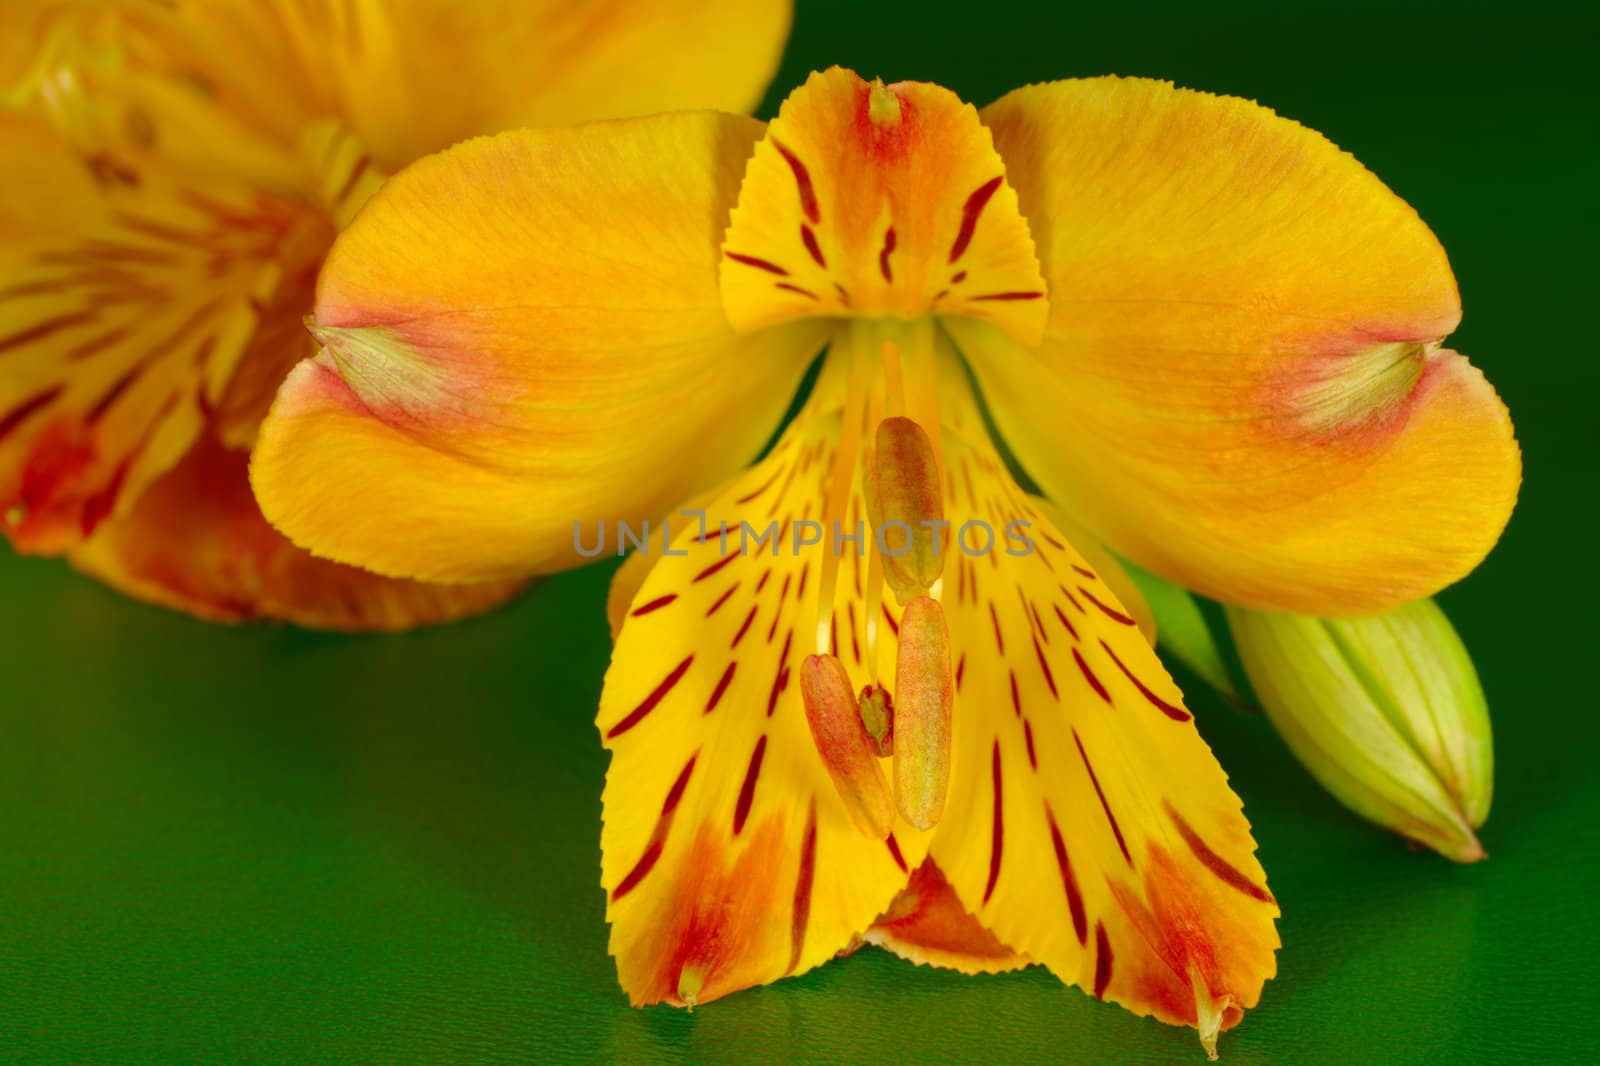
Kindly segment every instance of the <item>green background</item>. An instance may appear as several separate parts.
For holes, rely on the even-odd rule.
[[[221,629],[123,600],[50,561],[0,559],[0,1062],[817,1061],[1203,1061],[1193,1036],[1094,1002],[1038,970],[977,980],[914,967],[873,951],[697,1011],[631,1010],[613,982],[598,882],[599,799],[605,762],[591,719],[609,649],[602,610],[608,567],[554,578],[506,610],[456,627],[395,637],[336,637],[267,626]],[[1418,853],[1347,815],[1296,768],[1262,719],[1241,717],[1189,682],[1200,725],[1244,798],[1283,914],[1279,978],[1222,1046],[1225,1062],[1595,1061],[1597,720],[1593,694],[1596,367],[1590,322],[1596,287],[1596,27],[1591,4],[1338,5],[929,3],[805,3],[765,114],[810,69],[843,62],[868,76],[937,80],[981,104],[1024,82],[1106,72],[1151,75],[1262,100],[1346,146],[1418,208],[1451,253],[1467,312],[1453,343],[1483,367],[1512,407],[1528,464],[1522,502],[1500,547],[1472,579],[1441,597],[1475,654],[1496,718],[1499,766],[1495,811],[1482,836],[1493,858],[1469,869]]]

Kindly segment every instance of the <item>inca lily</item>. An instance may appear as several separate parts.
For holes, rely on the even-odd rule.
[[[812,76],[769,125],[708,112],[500,135],[424,160],[388,184],[330,254],[312,326],[325,351],[292,371],[264,427],[252,477],[266,514],[295,540],[331,557],[429,581],[500,579],[581,562],[576,525],[682,516],[670,550],[636,554],[616,579],[621,622],[597,720],[613,759],[604,797],[603,878],[620,981],[634,1003],[694,1004],[817,966],[865,936],[916,958],[978,971],[1032,960],[1097,996],[1199,1031],[1208,1045],[1255,1003],[1274,966],[1276,911],[1238,801],[1129,611],[1039,502],[1014,485],[984,426],[979,390],[1009,444],[1069,517],[1144,563],[1235,603],[1324,612],[1376,610],[1428,592],[1468,571],[1494,541],[1509,509],[1517,463],[1504,407],[1466,360],[1437,346],[1457,321],[1456,288],[1436,240],[1405,204],[1328,141],[1255,105],[1135,79],[1075,80],[1020,89],[980,113],[934,84],[881,85],[839,69]],[[869,517],[880,526],[948,521],[941,564],[922,541],[894,556],[833,540]],[[826,360],[805,407],[766,457],[737,474],[773,429],[810,360],[826,345]],[[780,541],[742,552],[721,533],[746,523]],[[1002,538],[1015,522],[1033,547],[1014,551]]]
[[[580,0],[8,0],[0,34],[0,526],[20,552],[66,554],[74,565],[131,594],[221,619],[265,615],[334,627],[401,627],[467,613],[499,601],[519,586],[517,581],[449,588],[376,577],[297,550],[262,519],[247,485],[247,454],[275,390],[293,364],[316,351],[303,329],[318,268],[335,235],[390,171],[466,137],[531,123],[564,122],[684,106],[752,107],[775,66],[789,20],[788,0]]]

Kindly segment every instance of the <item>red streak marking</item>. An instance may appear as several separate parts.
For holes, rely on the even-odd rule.
[[[625,877],[612,894],[612,901],[616,902],[633,890],[653,868],[660,857],[663,849],[663,840],[652,839],[640,859]]]
[[[963,255],[971,243],[979,217],[994,194],[1003,183],[1003,176],[996,176],[980,186],[970,194],[963,207],[960,227],[950,252],[948,262],[953,264]]]
[[[1024,717],[1024,726],[1026,747],[1031,768],[1036,772],[1038,768],[1033,732],[1031,728],[1031,723]]]
[[[794,630],[790,629],[786,635],[785,643],[778,659],[778,665],[773,682],[765,715],[770,718],[774,712],[780,695],[786,689],[790,679],[790,671],[787,665]]]
[[[57,385],[38,394],[23,402],[0,419],[0,441],[13,431],[31,415],[55,401],[64,390],[65,385]]]
[[[737,632],[730,645],[730,650],[737,647],[749,629],[755,617],[759,604],[751,606],[746,618]]]
[[[1052,672],[1047,661],[1042,647],[1036,635],[1033,642],[1039,664],[1053,698],[1059,700],[1059,696]]]
[[[85,415],[85,425],[94,426],[127,391],[142,374],[146,367],[145,363],[139,363],[126,372],[96,403]]]
[[[1101,638],[1100,644],[1115,664],[1146,699],[1159,710],[1173,720],[1181,722],[1191,721],[1192,716],[1183,708],[1170,704],[1148,688],[1120,659],[1107,643]]]
[[[821,302],[821,297],[809,290],[793,284],[785,282],[777,282],[774,286],[778,289],[791,292],[817,302]]]
[[[1081,946],[1087,944],[1087,926],[1084,902],[1072,868],[1064,842],[1050,807],[1046,802],[1045,810],[1052,838],[1052,842],[1072,918],[1075,933]]]
[[[772,570],[766,568],[762,574],[754,591],[759,594],[763,590],[765,585],[770,578]]]
[[[1097,575],[1094,571],[1074,563],[1072,567],[1077,573],[1090,580],[1098,580]]]
[[[1032,601],[1028,601],[1027,605],[1033,620],[1037,634],[1047,646],[1049,642],[1048,635],[1041,617]]]
[[[727,257],[737,262],[783,277],[788,277],[790,273],[786,269],[767,260],[730,251],[726,251]]]
[[[801,851],[793,904],[791,931],[791,958],[786,972],[792,973],[799,967],[809,920],[815,871],[817,831],[815,801],[813,797],[808,814],[807,825]]]
[[[705,616],[709,618],[731,597],[738,588],[739,582],[735,581],[706,611]]]
[[[937,303],[945,297],[949,295],[950,290],[944,289],[935,294],[932,300],[933,303]]]
[[[132,326],[122,326],[92,337],[69,350],[65,354],[65,359],[69,362],[77,362],[99,353],[107,348],[124,340],[134,331]]]
[[[628,715],[609,730],[606,735],[608,739],[614,739],[630,730],[659,705],[664,698],[682,678],[693,661],[692,653],[679,663],[656,688]]]
[[[640,606],[631,612],[631,617],[640,617],[651,613],[674,602],[678,597],[678,593],[669,593]]]
[[[1206,843],[1181,816],[1169,801],[1163,800],[1165,809],[1189,847],[1203,865],[1224,882],[1239,891],[1261,902],[1270,903],[1275,902],[1271,894],[1264,888],[1255,884],[1244,874],[1211,849]]]
[[[682,799],[698,757],[698,750],[688,761],[669,790],[650,840],[642,856],[612,893],[612,902],[620,900],[634,889],[649,874],[660,858],[671,823],[673,814]]]
[[[737,666],[737,660],[728,662],[729,663],[714,689],[704,710],[703,714],[710,714],[718,705],[728,687],[731,682]]]
[[[991,616],[994,634],[999,654],[1004,657],[1005,651],[1003,637],[998,617],[992,600],[989,604],[989,612]]]
[[[1103,999],[1112,975],[1113,962],[1112,950],[1103,923],[1096,921],[1096,958],[1094,982],[1094,994],[1096,998]]]
[[[1025,301],[1043,298],[1044,293],[1040,291],[1009,291],[978,295],[969,298],[974,301]]]
[[[1074,640],[1078,639],[1078,635],[1075,628],[1066,616],[1059,605],[1053,605],[1056,614],[1058,618]]]
[[[662,808],[661,817],[665,819],[670,817],[680,803],[696,763],[699,752],[697,751],[690,758],[671,787]]]
[[[1119,825],[1111,809],[1093,768],[1079,737],[1074,727],[1072,732],[1083,763],[1121,851],[1129,865],[1132,866],[1132,859]]]
[[[907,863],[901,851],[898,843],[892,832],[886,839],[886,844],[892,858],[895,862],[902,872],[909,872]]]
[[[1082,614],[1087,614],[1086,610],[1082,605],[1064,585],[1059,586],[1059,588],[1070,603]]]
[[[733,553],[724,556],[704,569],[692,579],[692,583],[697,583],[711,577],[724,568],[730,565],[739,557],[737,553]]]
[[[756,489],[744,496],[737,498],[736,503],[742,504],[749,503],[763,494],[778,478],[783,472],[784,468],[780,466],[774,469],[771,475]]]
[[[955,678],[956,686],[959,692],[961,687],[964,674],[966,659],[966,653],[963,651],[955,672]]]
[[[813,259],[820,267],[826,268],[827,264],[813,231],[808,225],[802,224],[800,229],[802,242]]]
[[[1094,690],[1108,705],[1112,703],[1111,697],[1103,685],[1084,660],[1078,650],[1074,647],[1072,654],[1079,668],[1086,680]]]
[[[848,290],[839,283],[835,282],[834,286],[842,304],[846,307],[852,306],[852,300]]]
[[[0,354],[45,338],[61,330],[95,321],[95,314],[90,311],[79,311],[48,319],[36,325],[4,338],[0,338]]]
[[[802,569],[799,583],[797,588],[796,595],[797,603],[803,601],[809,572],[809,566]]]
[[[898,637],[898,625],[889,610],[886,603],[880,604],[883,615],[893,634]]]
[[[1014,670],[1008,670],[1011,696],[1015,715],[1020,718],[1023,714],[1021,705],[1018,685]]]
[[[1079,585],[1079,591],[1092,603],[1111,619],[1125,625],[1132,626],[1136,624],[1134,619],[1112,608],[1101,601],[1086,589]]]
[[[776,629],[782,617],[782,611],[792,575],[786,574],[782,588],[779,595],[773,620],[765,640],[770,644],[775,638]]]
[[[957,272],[951,279],[951,285],[958,284],[965,280],[967,276],[967,271],[963,270]]]
[[[794,153],[774,137],[770,141],[789,166],[795,178],[803,212],[812,224],[820,224],[820,210],[814,187],[807,167]]]
[[[741,833],[749,814],[753,801],[754,792],[762,765],[767,744],[767,736],[763,734],[752,753],[736,804],[733,825],[733,832],[736,837]]]
[[[988,878],[982,903],[987,905],[996,887],[1002,861],[1004,829],[1002,777],[1002,767],[998,739],[993,744],[992,763],[992,775],[994,799],[992,831],[992,842]]]
[[[892,225],[886,232],[879,258],[880,271],[887,282],[893,281],[889,258],[896,246],[896,233]]]

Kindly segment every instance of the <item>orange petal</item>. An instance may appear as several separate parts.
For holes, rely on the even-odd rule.
[[[317,628],[344,630],[400,630],[475,614],[503,602],[524,586],[518,581],[461,585],[437,585],[387,578],[317,558],[291,544],[263,520],[248,487],[246,453],[224,448],[208,434],[174,468],[153,482],[128,512],[101,524],[93,536],[67,554],[72,564],[126,594],[213,620],[235,622],[265,617]]]
[[[820,965],[851,944],[888,906],[925,853],[928,836],[897,819],[888,838],[870,838],[858,830],[816,748],[800,691],[801,664],[815,648],[823,550],[793,547],[805,520],[818,521],[840,426],[839,412],[823,413],[815,399],[768,457],[723,487],[705,506],[705,527],[692,517],[672,520],[673,556],[660,552],[658,528],[651,533],[655,564],[631,600],[607,676],[597,723],[612,757],[604,798],[603,879],[620,982],[634,1003],[698,1003]],[[847,550],[833,607],[832,651],[859,687],[867,677],[867,626],[881,629],[879,655],[892,661],[898,613],[884,603],[878,620],[866,617],[866,562]],[[859,489],[849,500],[850,523],[865,521]]]
[[[1016,195],[1005,182],[1005,169],[974,109],[943,88],[926,83],[870,84],[841,67],[814,75],[785,101],[750,163],[724,247],[722,291],[730,321],[741,333],[802,316],[855,314],[959,314],[997,323],[1026,341],[1036,340],[1046,317],[1044,288],[1026,223],[1018,213]]]
[[[471,580],[554,569],[580,562],[574,528],[664,515],[748,459],[776,423],[827,327],[808,322],[742,339],[729,331],[716,291],[717,244],[758,124],[729,116],[686,113],[571,129],[517,132],[465,144],[421,163],[389,182],[340,238],[323,272],[315,322],[325,353],[293,371],[262,430],[253,465],[254,484],[268,519],[314,553],[391,574],[438,580]]]
[[[946,389],[945,456],[951,470],[947,511],[955,524],[980,521],[997,530],[1022,521],[1033,550],[953,559],[942,594],[958,664],[950,793],[930,851],[965,907],[1003,943],[1090,993],[1170,1023],[1197,1027],[1205,1040],[1238,1021],[1274,971],[1276,905],[1268,891],[1240,805],[1152,649],[1114,593],[1010,478],[983,434],[982,422],[957,371]]]
[[[963,907],[937,864],[930,858],[914,871],[908,885],[896,898],[886,912],[862,938],[916,963],[958,970],[965,974],[994,973],[1023,968],[1030,960],[1004,945]]]
[[[292,0],[273,3],[305,62],[307,79],[336,101],[383,165],[393,168],[476,135],[523,127],[568,125],[593,120],[696,108],[742,112],[754,109],[776,69],[792,18],[789,0],[473,0],[468,4],[427,0],[386,4],[310,5]]]
[[[215,413],[228,411],[235,369],[263,344],[274,345],[269,356],[305,351],[297,323],[332,231],[319,214],[298,203],[267,196],[243,185],[212,178],[202,186],[153,164],[75,187],[71,222],[0,249],[0,354],[8,369],[0,379],[0,507],[4,529],[20,551],[59,552],[72,548],[107,518],[127,513],[145,487],[179,461]]]
[[[1440,244],[1406,204],[1322,136],[1250,103],[1132,79],[1095,79],[1019,89],[984,111],[1034,234],[1050,289],[1051,319],[1036,360],[997,330],[957,321],[950,328],[971,360],[1007,441],[1048,495],[1116,552],[1208,596],[1260,608],[1324,614],[1376,612],[1433,592],[1469,572],[1496,541],[1515,500],[1521,465],[1505,408],[1477,370],[1437,345],[1460,318],[1455,284]]]

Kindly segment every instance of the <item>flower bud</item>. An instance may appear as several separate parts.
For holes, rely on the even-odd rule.
[[[811,655],[802,662],[800,680],[804,707],[817,750],[853,823],[862,834],[881,840],[887,838],[893,827],[894,804],[858,710],[856,693],[841,662],[833,656]]]
[[[1440,608],[1431,600],[1420,600],[1385,615],[1341,621],[1228,607],[1227,613],[1242,662],[1264,710],[1295,755],[1330,792],[1357,813],[1462,863],[1486,857],[1474,831],[1488,816],[1492,790],[1492,749],[1487,704],[1467,651]]]

